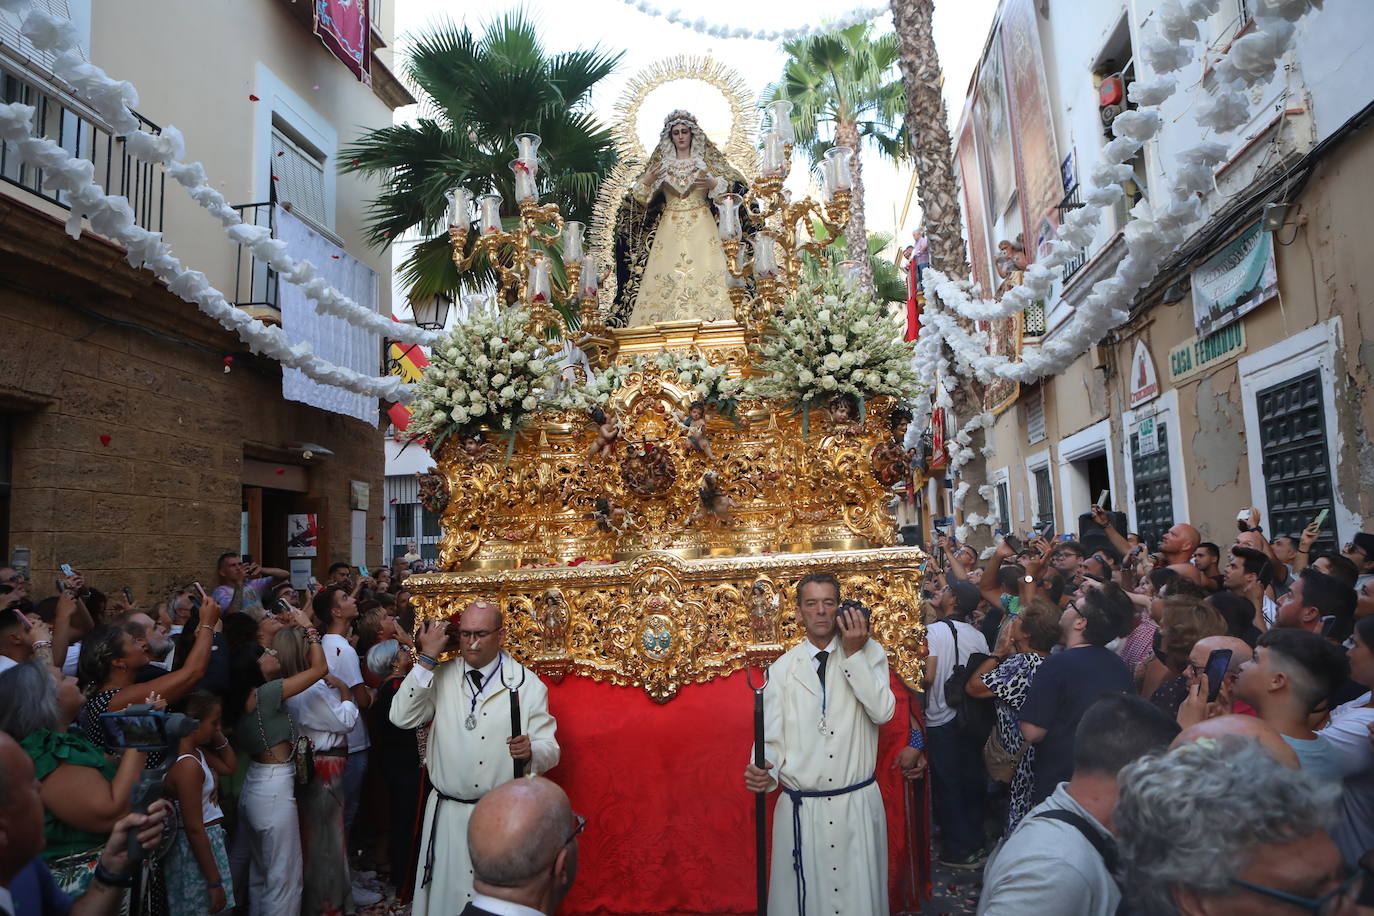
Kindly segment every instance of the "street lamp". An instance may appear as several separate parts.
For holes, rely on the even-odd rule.
[[[441,293],[423,299],[411,298],[410,303],[416,326],[422,329],[434,331],[443,330],[446,325],[449,312],[453,302],[446,294]]]

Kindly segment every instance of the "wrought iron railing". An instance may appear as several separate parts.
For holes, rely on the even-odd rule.
[[[246,247],[238,244],[235,259],[235,304],[241,307],[254,306],[266,306],[279,309],[279,287],[277,274],[268,263],[260,260]],[[273,238],[276,234],[274,207],[270,202],[235,205],[245,224],[270,228]]]
[[[141,160],[129,154],[124,141],[92,110],[54,83],[27,72],[0,57],[0,102],[9,103],[17,102],[35,107],[34,135],[51,137],[72,156],[92,162],[96,181],[110,194],[119,194],[129,199],[137,225],[152,231],[162,231],[164,215],[165,172],[161,164]],[[71,209],[65,192],[45,188],[43,170],[21,162],[15,143],[0,140],[0,180],[65,209]],[[142,129],[157,134],[161,128],[135,112]]]
[[[1084,207],[1080,195],[1080,185],[1075,184],[1056,207],[1061,225],[1068,212]],[[1087,260],[1086,249],[1082,249],[1061,267],[1062,280],[1066,281],[1085,265]]]

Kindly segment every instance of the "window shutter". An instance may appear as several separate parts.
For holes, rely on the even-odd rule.
[[[1043,397],[1043,390],[1026,400],[1026,420],[1028,443],[1033,444],[1043,441],[1046,437]]]
[[[326,221],[324,167],[322,158],[308,151],[274,127],[272,133],[271,175],[275,178],[275,195],[278,202],[291,204],[293,213],[300,215],[324,228],[329,228]]]
[[[50,75],[56,55],[50,52],[37,50],[27,38],[23,36],[20,29],[22,20],[19,14],[0,10],[0,44],[9,55],[21,61],[27,60]],[[71,14],[68,0],[33,0],[34,5],[56,17],[71,19]]]

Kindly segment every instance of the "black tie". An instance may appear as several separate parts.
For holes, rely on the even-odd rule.
[[[820,681],[824,686],[827,659],[829,654],[828,650],[822,650],[817,652],[815,657],[818,663],[817,672]]]
[[[477,670],[470,670],[466,673],[473,686],[474,696],[480,694],[483,682],[482,674]]]

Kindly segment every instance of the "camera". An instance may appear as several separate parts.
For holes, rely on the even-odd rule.
[[[162,796],[165,776],[175,761],[175,751],[181,739],[193,733],[199,726],[199,720],[180,713],[165,713],[148,704],[135,704],[121,712],[101,714],[98,718],[101,731],[107,745],[113,748],[164,752],[164,759],[158,766],[145,768],[131,793],[131,810],[145,815],[153,802]],[[128,854],[130,863],[142,861],[148,853],[138,841],[136,832],[130,832]]]

